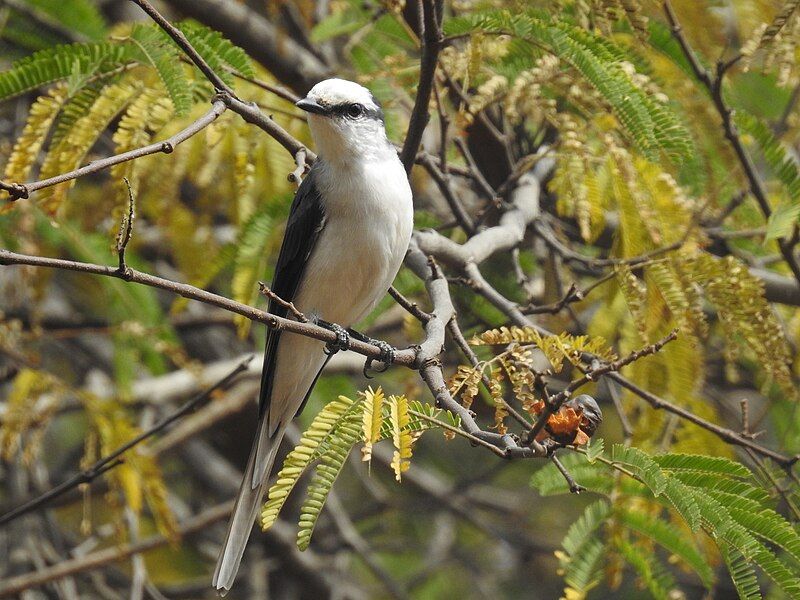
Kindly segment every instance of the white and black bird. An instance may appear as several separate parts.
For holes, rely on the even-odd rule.
[[[261,502],[264,489],[286,427],[301,410],[332,350],[347,348],[348,335],[345,330],[363,319],[385,295],[402,263],[410,242],[413,220],[412,196],[406,172],[385,132],[382,109],[369,90],[351,81],[331,79],[317,83],[297,106],[308,113],[308,123],[319,155],[297,192],[293,201],[271,288],[276,295],[322,323],[337,324],[338,345],[331,345],[303,336],[268,329],[260,394],[259,417],[257,432],[213,579],[214,588],[224,594],[232,585]],[[271,301],[269,312],[291,317],[280,303]],[[391,360],[392,349],[384,345],[385,363]]]

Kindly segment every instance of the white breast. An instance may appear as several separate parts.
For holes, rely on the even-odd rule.
[[[380,301],[397,273],[407,250],[413,224],[413,209],[410,189],[404,169],[398,159],[392,155],[390,160],[360,164],[345,172],[337,168],[335,176],[325,168],[318,174],[317,183],[325,203],[326,225],[306,268],[302,284],[296,297],[296,303],[301,310],[316,314],[326,320],[348,327],[358,322]]]
[[[386,161],[364,163],[344,171],[337,165],[335,176],[324,167],[316,175],[316,181],[325,203],[326,224],[307,263],[302,282],[293,301],[300,311],[346,327],[354,326],[370,312],[384,296],[401,265],[409,245],[413,224],[412,196],[404,168],[393,152]],[[273,432],[280,422],[293,418],[325,360],[324,343],[302,336],[283,332],[277,352],[276,379],[273,386],[269,418],[270,428]]]

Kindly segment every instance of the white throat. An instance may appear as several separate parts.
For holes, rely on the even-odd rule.
[[[387,138],[382,122],[374,120],[362,121],[355,123],[323,116],[310,114],[307,119],[319,155],[328,163],[346,167],[348,163],[379,162],[384,161],[396,155],[396,150]]]

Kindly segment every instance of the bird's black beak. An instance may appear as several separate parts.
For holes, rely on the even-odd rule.
[[[307,98],[305,98],[298,101],[295,105],[302,110],[310,113],[323,115],[327,113],[326,109],[315,101]]]

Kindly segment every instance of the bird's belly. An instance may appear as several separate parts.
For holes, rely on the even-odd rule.
[[[325,251],[315,252],[310,258],[302,284],[296,296],[296,304],[300,310],[346,327],[352,326],[382,298],[397,270],[404,251],[397,252],[398,241],[395,234],[381,235],[376,232],[355,231],[346,223],[328,223],[317,246]]]

